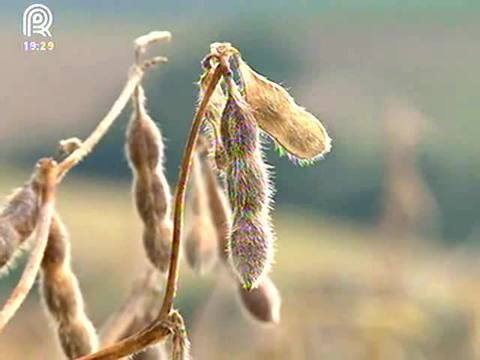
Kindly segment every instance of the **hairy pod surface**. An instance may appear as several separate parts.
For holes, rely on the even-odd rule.
[[[227,101],[227,98],[221,86],[217,86],[214,91],[207,106],[204,118],[206,121],[205,131],[212,145],[209,148],[209,157],[214,159],[217,169],[222,170],[224,169],[228,160],[224,146],[221,139],[220,130],[222,113]],[[201,100],[207,87],[210,82],[213,72],[212,68],[209,66],[203,73],[199,82],[200,93],[199,96],[199,100]]]
[[[240,286],[238,289],[240,299],[245,308],[252,317],[261,322],[274,323],[279,323],[280,319],[281,297],[279,292],[273,281],[267,275],[258,286],[257,288],[249,290]]]
[[[164,272],[168,270],[170,251],[170,244],[173,228],[171,218],[171,192],[163,170],[164,152],[164,146],[161,134],[159,129],[147,113],[145,106],[145,98],[143,90],[140,85],[133,99],[134,110],[127,130],[126,141],[126,147],[127,157],[134,175],[133,191],[137,210],[144,224],[143,237],[144,248],[149,259],[158,270]]]
[[[96,350],[98,346],[97,336],[93,325],[86,315],[82,296],[77,279],[70,266],[70,243],[67,229],[57,214],[55,214],[51,224],[47,247],[42,262],[41,293],[47,310],[57,326],[57,334],[64,352],[70,360],[90,353]]]
[[[6,219],[0,217],[0,269],[7,265],[13,258],[16,251],[17,250],[22,238],[11,223]]]
[[[157,223],[153,222],[149,222],[144,225],[143,238],[143,242],[147,257],[154,266],[160,271],[166,273],[168,270],[170,255],[170,244],[169,240],[173,230],[173,222],[169,219],[165,219],[164,221]]]
[[[206,272],[212,268],[216,259],[217,253],[217,235],[210,210],[204,171],[203,172],[202,165],[198,151],[196,151],[193,158],[191,183],[189,189],[191,194],[189,203],[192,214],[192,218],[190,222],[190,227],[184,242],[184,248],[187,261],[192,269],[201,274]]]
[[[58,332],[61,345],[68,359],[75,359],[81,356],[86,355],[96,350],[97,345],[92,344],[92,334],[96,331],[87,318],[82,319],[78,317],[75,321],[71,321],[67,323],[60,323],[58,327]]]
[[[263,158],[257,124],[248,107],[233,88],[222,117],[222,136],[229,159],[229,163],[225,172],[229,199],[233,214],[232,230],[230,236],[230,252],[234,268],[245,288],[255,288],[270,268],[273,258],[273,248],[274,236],[269,217],[271,191],[268,170]]]
[[[30,237],[36,226],[39,213],[40,187],[35,173],[30,181],[22,187],[15,190],[8,196],[6,204],[0,214],[0,269],[8,265],[22,245]]]
[[[320,157],[329,152],[331,148],[331,140],[326,130],[320,121],[313,115],[298,105],[285,89],[256,72],[243,61],[240,56],[236,56],[238,68],[245,90],[246,100],[253,110],[256,119],[260,127],[276,141],[280,148],[286,150],[293,161],[308,162]]]
[[[221,86],[217,86],[214,91],[207,106],[205,114],[205,120],[213,124],[218,128],[220,127],[220,121],[222,114],[223,109],[225,106],[227,98]],[[199,83],[200,92],[199,97],[200,101],[203,97],[206,89],[211,80],[213,73],[213,68],[209,68],[204,71],[201,77]]]

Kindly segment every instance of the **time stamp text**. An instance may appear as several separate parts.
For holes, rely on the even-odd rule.
[[[55,49],[55,42],[51,40],[49,41],[24,41],[23,44],[23,50],[29,52],[44,52],[51,51]]]

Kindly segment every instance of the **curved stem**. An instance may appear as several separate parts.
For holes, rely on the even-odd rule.
[[[218,83],[227,70],[226,65],[219,64],[215,69],[210,82],[199,105],[193,120],[186,146],[184,152],[180,171],[175,200],[173,237],[171,255],[167,283],[162,307],[156,319],[153,324],[142,331],[97,352],[77,359],[78,360],[105,360],[116,359],[133,354],[142,350],[147,347],[160,341],[170,334],[171,330],[165,326],[165,322],[168,321],[173,305],[175,295],[177,288],[180,253],[180,246],[183,223],[183,217],[186,189],[190,176],[193,154],[206,110],[211,97]]]
[[[58,178],[58,182],[60,182],[69,170],[72,168],[85,158],[94,148],[108,131],[112,125],[119,116],[131,98],[137,87],[141,82],[145,71],[158,64],[167,62],[167,58],[159,56],[147,60],[140,64],[134,65],[130,72],[127,82],[119,96],[105,117],[101,120],[93,131],[81,145],[80,147],[73,152],[64,160],[59,165]]]
[[[72,153],[64,160],[59,165],[59,169],[58,176],[60,182],[67,172],[87,156],[101,139],[106,134],[110,127],[118,117],[130,99],[137,86],[141,81],[143,74],[139,67],[135,66],[132,71],[124,88],[110,110],[104,118],[100,121],[95,129],[79,148]]]
[[[172,309],[174,297],[177,289],[179,262],[180,244],[183,225],[183,216],[186,190],[190,175],[192,164],[193,154],[207,106],[212,95],[219,81],[226,70],[223,65],[218,65],[215,69],[210,82],[207,88],[193,120],[188,140],[184,152],[177,187],[174,212],[174,224],[172,246],[172,252],[164,301],[158,319],[162,319],[166,317]]]

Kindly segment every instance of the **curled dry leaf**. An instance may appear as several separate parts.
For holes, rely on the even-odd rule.
[[[236,58],[241,79],[244,86],[246,100],[253,109],[255,117],[261,129],[271,136],[281,148],[285,150],[292,158],[302,162],[311,161],[329,152],[331,148],[331,140],[326,130],[320,121],[313,115],[298,105],[285,89],[256,72],[243,61],[239,55]]]

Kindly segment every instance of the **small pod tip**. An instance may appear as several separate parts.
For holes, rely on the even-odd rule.
[[[248,217],[240,217],[235,219],[230,237],[229,249],[232,265],[240,281],[246,289],[254,289],[261,283],[270,270],[274,256],[274,233],[267,219],[262,218],[256,219]]]
[[[256,289],[247,289],[243,286],[239,285],[238,291],[240,299],[244,307],[252,317],[259,321],[266,323],[278,324],[280,321],[281,297],[277,288],[273,282],[269,277],[265,277]]]

